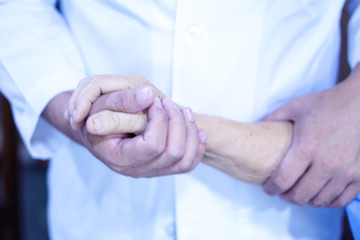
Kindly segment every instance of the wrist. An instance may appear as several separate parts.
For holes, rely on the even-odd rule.
[[[66,91],[68,92],[63,92],[54,97],[47,105],[42,113],[42,117],[44,118],[51,124],[60,131],[73,140],[83,145],[84,145],[84,138],[83,140],[81,129],[72,129],[70,124],[68,120],[65,116],[65,113],[68,108],[68,103],[72,94],[72,91]]]

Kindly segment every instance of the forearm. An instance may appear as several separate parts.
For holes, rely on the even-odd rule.
[[[198,128],[207,131],[207,147],[204,162],[241,180],[252,183],[262,183],[273,171],[276,167],[278,163],[289,147],[292,137],[292,125],[287,122],[265,122],[249,124],[245,124],[218,117],[196,114],[196,120]],[[93,89],[101,89],[102,94],[113,94],[115,95],[119,93],[114,91],[123,89],[126,84],[130,87],[137,87],[145,85],[151,85],[145,78],[138,75],[130,75],[126,76],[100,76],[101,80],[95,79],[85,79],[80,88],[76,91],[88,96],[92,99],[100,92]],[[117,122],[121,122],[121,126],[113,133],[127,133],[133,124],[131,121],[127,123],[125,118],[121,115]],[[113,126],[115,117],[103,117],[104,126]],[[72,101],[79,111],[79,106],[84,103],[84,98],[79,98]],[[95,131],[92,129],[88,130],[94,134],[103,135],[104,128],[100,131]],[[163,98],[163,94],[153,86],[158,97]],[[101,102],[105,102],[106,96],[102,96],[94,103]],[[91,123],[94,115],[90,115],[87,121]],[[83,111],[85,117],[88,115],[89,111]],[[137,126],[141,129],[145,129],[147,126]],[[109,114],[104,112],[103,116]],[[99,118],[100,114],[95,117]]]
[[[196,114],[196,121],[199,129],[207,131],[207,143],[205,156],[202,161],[207,164],[229,174],[234,177],[249,183],[261,184],[272,174],[277,165],[289,148],[292,138],[292,124],[288,122],[272,122],[242,123],[233,121],[219,117]]]

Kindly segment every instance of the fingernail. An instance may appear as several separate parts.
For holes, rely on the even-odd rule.
[[[160,101],[159,97],[156,97],[154,100],[154,104],[158,106],[158,107],[162,107],[161,101]]]
[[[146,102],[150,99],[151,95],[151,91],[150,87],[146,87],[148,86],[144,87],[143,87],[138,90],[136,94],[136,98],[138,102],[138,103],[142,103]]]
[[[206,139],[207,135],[205,131],[200,131],[199,133],[200,141],[203,145],[204,144],[206,143]]]
[[[74,121],[72,116],[70,116],[70,123],[71,127],[75,129]]]
[[[93,122],[93,127],[94,131],[98,131],[102,129],[102,123],[100,119],[99,118],[95,118],[91,121]]]
[[[69,115],[69,111],[67,108],[64,113],[64,118],[68,121],[69,121],[70,113]]]
[[[194,116],[191,109],[190,108],[186,108],[185,111],[187,119],[191,122],[194,122]]]

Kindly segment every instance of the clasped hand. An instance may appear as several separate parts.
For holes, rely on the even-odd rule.
[[[129,75],[124,77],[98,76],[82,80],[73,94],[69,102],[69,110],[67,117],[74,129],[80,128],[82,133],[82,143],[98,158],[113,170],[121,174],[134,177],[150,177],[189,172],[199,163],[205,150],[205,133],[197,129],[191,108],[179,108],[171,99],[163,97],[155,88],[148,86],[139,87],[145,79],[138,75]],[[113,89],[112,84],[116,84],[125,90],[103,95]],[[84,122],[88,114],[92,115],[84,127]],[[106,84],[102,84],[103,78],[107,79]],[[102,132],[102,135],[92,134]],[[139,114],[134,116],[133,112]],[[162,101],[158,96],[162,96]],[[123,120],[126,124],[122,124]],[[142,127],[146,124],[146,128]]]
[[[298,97],[266,118],[265,120],[279,121],[283,134],[278,139],[283,139],[282,144],[279,148],[281,159],[268,156],[273,161],[270,168],[265,170],[263,175],[255,176],[259,169],[256,162],[242,156],[238,158],[209,162],[212,165],[240,179],[255,183],[263,183],[264,177],[270,176],[263,185],[265,191],[272,195],[279,195],[285,200],[296,204],[317,206],[338,207],[348,204],[360,191],[360,172],[359,141],[360,131],[358,127],[360,120],[358,95],[356,90],[360,88],[358,82],[359,68],[347,81],[329,90],[305,96]],[[84,142],[92,153],[117,172],[134,177],[149,177],[191,171],[201,159],[205,149],[205,133],[197,130],[192,113],[189,108],[180,108],[155,88],[134,86],[152,85],[142,77],[137,75],[122,77],[122,86],[119,86],[119,77],[114,77],[113,81],[107,77],[106,84],[100,80],[104,77],[91,78],[83,81],[72,96],[69,107],[69,118],[74,128],[82,126],[85,119],[90,114],[83,129]],[[293,136],[284,122],[294,122],[294,135],[289,150],[286,138]],[[249,163],[247,171],[242,168],[236,170],[228,169],[224,163],[229,160],[229,166],[243,166],[244,161]],[[261,130],[254,141],[265,143],[269,141],[263,138],[266,134]],[[142,111],[148,109],[146,115],[140,112],[137,116],[125,114]],[[126,88],[135,88],[102,95],[110,91]],[[132,124],[121,124],[121,122],[134,117]],[[122,132],[136,132],[136,136],[132,137]],[[99,122],[112,122],[108,125],[99,124]],[[241,126],[242,131],[246,131],[246,126]],[[162,103],[156,96],[163,98]],[[128,130],[121,129],[128,125]],[[265,123],[269,127],[275,126],[270,124]],[[249,173],[244,179],[244,173]]]

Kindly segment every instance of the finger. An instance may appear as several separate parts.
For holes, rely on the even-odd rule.
[[[109,167],[116,172],[121,173],[125,169],[130,168],[128,167],[132,166],[125,162],[119,161],[113,161],[117,157],[113,154],[117,152],[114,150],[114,146],[117,146],[119,141],[123,138],[127,138],[127,135],[123,134],[115,135],[102,136],[98,136],[86,133],[86,141],[85,145],[96,157],[102,161]]]
[[[333,179],[328,182],[318,194],[310,201],[310,205],[317,207],[327,206],[331,203],[344,191],[346,186],[345,182]]]
[[[105,94],[99,97],[93,104],[91,108],[90,115],[91,115],[100,111],[107,110],[119,112],[130,113],[135,113],[147,109],[153,102],[156,96],[154,88],[147,86],[141,86],[143,87],[134,88],[123,90],[113,92]]]
[[[142,112],[134,113],[132,114],[120,112],[115,112],[106,110],[94,114],[89,117],[86,121],[86,127],[89,132],[95,135],[105,135],[123,133],[135,133],[137,134],[143,132],[146,128],[147,120],[147,116]]]
[[[185,143],[187,134],[186,129],[186,125],[184,117],[182,112],[170,98],[166,98],[161,102],[168,117],[168,132],[165,150],[159,157],[146,164],[142,166],[137,169],[140,175],[147,176],[154,176],[154,171],[166,168],[171,165],[175,162],[182,158],[185,152]]]
[[[287,201],[295,204],[302,205],[308,204],[310,200],[316,196],[324,187],[329,180],[329,176],[322,176],[319,174],[320,170],[313,166],[311,166],[301,177],[291,189],[283,194],[282,193],[282,198]]]
[[[143,87],[135,88],[118,91],[106,94],[99,97],[94,103],[90,112],[91,116],[86,120],[86,126],[89,132],[98,135],[103,135],[115,133],[139,133],[145,130],[147,120],[146,116],[142,110],[146,109],[152,104],[155,97],[155,93],[152,87],[145,86]],[[125,113],[138,113],[133,115]]]
[[[263,120],[266,121],[273,121],[294,120],[296,113],[301,106],[301,104],[299,107],[299,100],[295,98],[296,99],[294,99],[287,103],[283,106],[277,109],[273,112],[267,115]]]
[[[326,207],[335,208],[342,207],[348,205],[358,194],[360,189],[360,185],[357,181],[356,183],[349,184],[341,194],[331,203]]]
[[[186,121],[187,134],[186,138],[185,153],[182,159],[179,160],[167,168],[163,169],[164,170],[157,171],[156,175],[160,176],[165,175],[181,173],[185,173],[190,171],[197,165],[201,158],[197,158],[196,159],[199,147],[199,142],[198,131],[195,122],[193,114],[190,108],[183,108],[182,111]]]
[[[128,74],[130,75],[125,75],[124,78],[126,78],[129,82],[131,84],[131,88],[133,88],[141,86],[150,86],[155,89],[156,94],[161,100],[165,98],[166,96],[149,81],[143,75],[139,74]]]
[[[122,141],[119,147],[119,158],[126,158],[126,161],[132,161],[134,166],[139,166],[148,162],[152,160],[162,154],[165,149],[168,129],[168,120],[167,115],[163,108],[159,98],[155,97],[154,103],[148,110],[148,119],[147,127],[143,135],[139,135],[133,138],[126,141]]]
[[[267,193],[271,195],[275,195],[283,193],[289,190],[300,178],[306,171],[309,168],[311,160],[306,154],[295,147],[291,147],[288,152],[280,163],[275,172],[269,179],[267,179],[263,185],[263,190]]]
[[[126,89],[131,87],[129,81],[125,78],[121,76],[95,76],[85,80],[83,84],[82,82],[77,89],[74,98],[70,100],[70,105],[69,112],[72,118],[75,125],[78,126],[84,119],[89,113],[92,103],[101,95],[112,91]]]
[[[76,88],[73,92],[68,104],[68,112],[69,120],[73,118],[73,115],[75,115],[75,103],[78,97],[78,96],[83,89],[86,84],[88,84],[89,80],[89,78],[84,78],[86,79],[82,79],[78,84]]]

